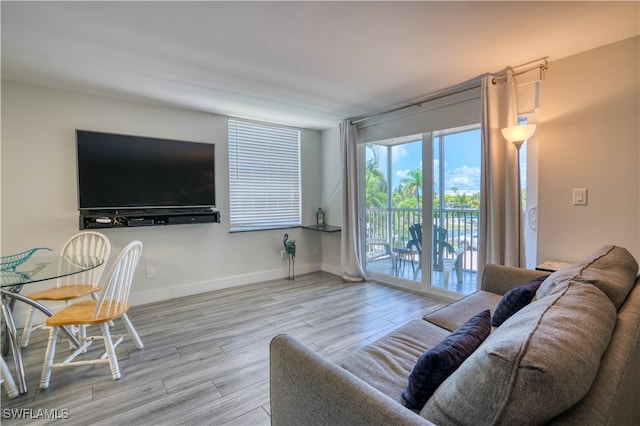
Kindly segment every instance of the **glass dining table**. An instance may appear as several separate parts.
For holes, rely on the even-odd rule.
[[[14,302],[19,301],[32,306],[48,316],[52,316],[54,312],[44,305],[19,293],[23,287],[31,284],[48,280],[52,280],[84,272],[104,264],[104,259],[91,256],[46,255],[48,256],[31,256],[18,265],[0,271],[2,322],[2,348],[3,354],[11,350],[15,367],[19,392],[23,394],[27,392],[26,380],[22,355],[13,315]],[[74,346],[78,348],[78,340],[74,333],[66,327],[61,327],[62,331],[66,334]]]

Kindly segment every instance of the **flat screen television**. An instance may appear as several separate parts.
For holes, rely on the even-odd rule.
[[[115,134],[80,130],[76,130],[78,201],[79,210],[111,210],[173,208],[215,208],[215,144]]]

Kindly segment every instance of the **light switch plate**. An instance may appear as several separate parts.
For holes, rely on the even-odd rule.
[[[573,204],[576,205],[587,205],[587,189],[585,188],[576,188],[574,189],[573,190]]]

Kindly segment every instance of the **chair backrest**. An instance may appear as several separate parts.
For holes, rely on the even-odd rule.
[[[452,251],[452,246],[447,241],[448,230],[435,224],[433,226],[433,234],[432,236],[433,240],[432,251],[434,270],[441,271],[442,265],[442,260],[444,253],[444,249]],[[409,231],[411,236],[411,239],[408,244],[412,247],[417,249],[419,253],[422,253],[422,224],[415,224],[409,227]]]
[[[422,251],[422,224],[414,224],[409,227],[409,230],[411,237],[409,244],[421,253]]]
[[[433,225],[433,246],[434,262],[438,258],[435,256],[441,256],[442,249],[442,245],[446,243],[448,233],[447,229],[444,228],[437,225]]]
[[[102,265],[79,274],[72,275],[58,279],[57,283],[58,287],[67,285],[78,284],[82,284],[91,285],[97,288],[110,256],[111,250],[111,244],[108,238],[104,234],[93,231],[83,231],[72,236],[64,245],[61,251],[62,256],[94,256],[104,259]]]
[[[123,249],[115,260],[105,281],[93,316],[96,318],[101,315],[109,316],[120,311],[125,311],[128,307],[129,295],[133,278],[134,272],[141,256],[143,246],[140,241],[134,240]]]
[[[438,271],[442,271],[443,261],[443,257],[445,257],[445,250],[449,253],[454,253],[453,246],[449,243],[447,241],[448,232],[446,228],[441,227],[437,225],[433,225],[433,256],[434,270]]]

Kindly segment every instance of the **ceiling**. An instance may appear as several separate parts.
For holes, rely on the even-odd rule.
[[[547,56],[550,62],[583,51],[639,35],[639,1],[616,2],[397,2],[1,2],[1,68],[3,79],[208,112],[317,129],[335,127],[342,119],[375,113],[484,74]]]

